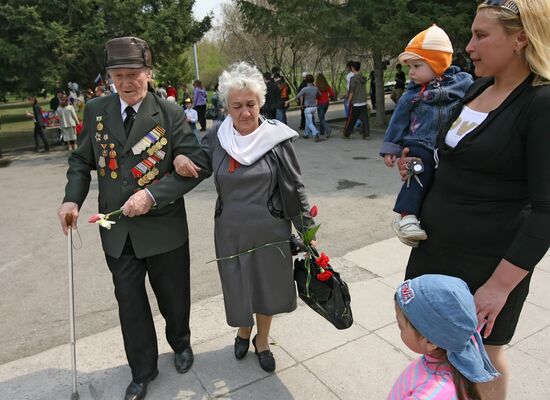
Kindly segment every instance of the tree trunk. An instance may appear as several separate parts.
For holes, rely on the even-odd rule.
[[[380,50],[374,50],[373,53],[374,70],[375,76],[376,98],[376,106],[377,104],[375,123],[376,121],[376,125],[381,127],[385,125],[385,104],[384,81],[384,66],[382,58],[382,54]]]

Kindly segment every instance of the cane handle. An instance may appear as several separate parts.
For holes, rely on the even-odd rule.
[[[73,222],[73,214],[67,213],[65,216],[65,220],[67,227],[71,227]]]

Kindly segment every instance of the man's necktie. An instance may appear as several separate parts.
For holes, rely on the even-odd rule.
[[[126,117],[123,123],[124,129],[127,137],[128,137],[132,128],[134,121],[136,112],[135,111],[132,106],[128,106],[125,110],[126,113]]]

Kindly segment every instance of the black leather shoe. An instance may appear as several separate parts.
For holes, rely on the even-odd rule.
[[[194,361],[194,357],[192,349],[190,345],[181,353],[175,353],[175,357],[174,361],[175,367],[177,372],[181,374],[188,372],[192,366]]]
[[[126,390],[124,400],[140,400],[144,399],[147,393],[147,388],[148,384],[158,376],[158,370],[156,370],[151,377],[140,383],[137,383],[133,381],[130,383]]]
[[[256,335],[252,340],[255,350],[255,354],[257,355],[261,368],[265,371],[269,373],[274,372],[276,368],[275,360],[273,354],[268,350],[260,352],[257,351],[256,343]]]
[[[235,339],[234,350],[235,357],[239,360],[244,358],[247,354],[249,348],[250,342],[250,338],[244,339],[238,336],[238,333]]]

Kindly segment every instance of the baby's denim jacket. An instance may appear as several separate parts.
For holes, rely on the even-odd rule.
[[[467,90],[473,82],[471,75],[461,71],[457,66],[451,66],[444,73],[441,78],[434,78],[422,91],[422,86],[411,81],[407,86],[407,90],[399,100],[394,111],[384,137],[384,141],[381,146],[380,151],[381,157],[385,154],[400,155],[403,147],[410,143],[422,145],[430,149],[434,149],[436,138],[439,131],[447,125],[455,107],[459,106],[461,100]]]

